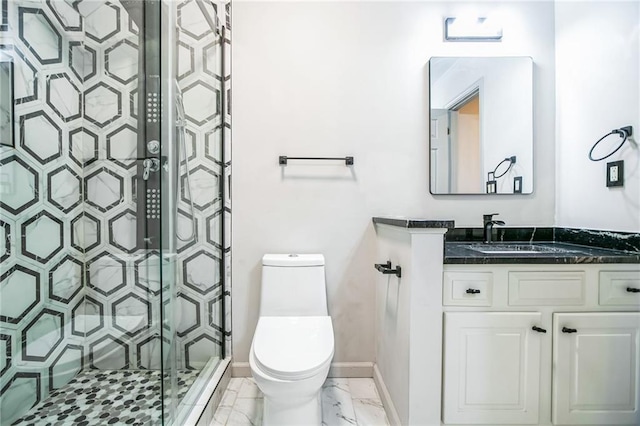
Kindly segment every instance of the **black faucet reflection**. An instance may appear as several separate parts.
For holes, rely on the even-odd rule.
[[[497,212],[492,214],[487,214],[483,215],[483,235],[485,244],[490,244],[492,241],[492,233],[494,225],[504,226],[506,222],[499,220],[493,220],[493,216],[499,215]]]

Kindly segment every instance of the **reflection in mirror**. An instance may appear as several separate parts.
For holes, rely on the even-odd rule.
[[[0,145],[14,147],[13,128],[14,103],[13,98],[13,62],[9,61],[0,61]]]
[[[429,60],[430,92],[430,189],[432,194],[482,194],[493,193],[504,194],[523,193],[528,194],[533,191],[533,63],[530,57],[436,57]]]

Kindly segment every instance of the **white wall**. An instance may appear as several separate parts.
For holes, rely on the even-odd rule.
[[[482,2],[472,5],[458,2],[237,2],[233,6],[233,174],[233,336],[235,361],[246,361],[258,316],[261,256],[268,252],[321,252],[326,255],[329,304],[336,334],[336,361],[375,361],[375,272],[376,251],[371,216],[400,215],[429,218],[456,219],[456,226],[480,226],[483,213],[499,212],[508,225],[552,226],[554,215],[554,105],[553,4],[548,2]],[[536,168],[535,194],[527,196],[430,196],[428,189],[428,93],[427,62],[431,56],[474,56],[531,56],[534,60],[534,137]],[[443,18],[472,10],[480,14],[503,14],[505,39],[500,43],[443,43]],[[295,163],[283,168],[278,165],[278,155],[355,156],[355,166]]]
[[[636,1],[616,2],[612,1],[600,2],[587,1],[583,2],[559,2],[555,4],[556,22],[556,56],[557,162],[556,225],[568,227],[640,232],[640,151],[637,145],[626,143],[622,150],[606,160],[594,163],[587,158],[591,147],[600,137],[614,129],[632,124],[638,141],[640,129],[640,3]],[[606,188],[606,162],[624,159],[625,183],[624,188]],[[618,137],[610,137],[611,143],[619,143]]]

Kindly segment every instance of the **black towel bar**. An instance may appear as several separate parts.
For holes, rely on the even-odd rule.
[[[344,157],[299,157],[279,156],[279,165],[287,165],[288,160],[337,160],[344,161],[347,166],[354,164],[354,157],[350,156]]]

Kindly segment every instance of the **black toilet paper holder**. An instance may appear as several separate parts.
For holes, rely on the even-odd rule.
[[[401,268],[398,264],[395,269],[392,269],[392,265],[391,261],[387,261],[386,263],[382,264],[374,264],[375,269],[382,273],[383,274],[388,275],[393,274],[400,278],[401,276]]]

